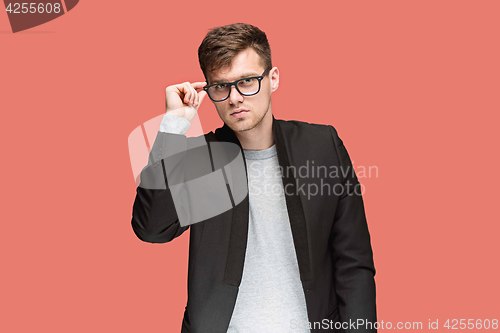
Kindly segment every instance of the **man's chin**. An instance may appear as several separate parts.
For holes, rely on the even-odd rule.
[[[229,128],[235,132],[240,132],[249,130],[253,128],[254,126],[253,122],[249,119],[239,120],[237,119],[236,121],[232,120],[232,121],[225,122]]]

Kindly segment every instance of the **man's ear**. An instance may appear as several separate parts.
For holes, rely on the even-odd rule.
[[[277,67],[273,67],[270,71],[269,75],[270,81],[271,93],[277,90],[279,86],[279,71]]]

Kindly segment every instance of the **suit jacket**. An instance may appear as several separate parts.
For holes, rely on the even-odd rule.
[[[359,184],[346,149],[333,126],[294,121],[277,120],[273,117],[273,132],[279,163],[283,170],[290,166],[296,169],[304,165],[327,166],[329,173],[320,177],[302,177],[293,172],[283,172],[283,184],[286,188],[286,202],[302,285],[304,291],[311,332],[337,332],[332,327],[334,322],[351,322],[360,319],[376,323],[376,307],[375,270],[369,232],[365,216],[363,200],[359,190]],[[138,238],[146,242],[163,243],[171,241],[190,228],[188,276],[188,299],[182,322],[181,333],[221,333],[227,330],[235,304],[242,276],[247,240],[249,209],[248,196],[233,208],[208,220],[183,227],[179,223],[167,179],[165,189],[148,189],[137,187],[132,216],[132,227]],[[204,135],[207,142],[221,141],[232,142],[241,146],[233,131],[225,125]],[[170,144],[184,146],[193,138],[187,138],[183,135],[159,132],[161,139]],[[320,195],[304,191],[322,187],[324,192]],[[377,332],[374,328],[358,328],[355,332]],[[345,327],[340,332],[350,332],[352,327]]]

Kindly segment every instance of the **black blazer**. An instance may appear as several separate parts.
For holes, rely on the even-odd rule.
[[[286,202],[301,280],[305,296],[311,332],[335,332],[320,325],[326,322],[347,322],[361,319],[376,323],[376,292],[374,279],[375,271],[369,232],[367,225],[362,196],[350,185],[359,183],[353,171],[349,155],[334,127],[297,121],[278,120],[273,117],[273,133],[280,165],[285,171],[287,165],[298,168],[302,165],[329,166],[328,177],[295,177],[293,172],[283,172],[283,184],[287,187]],[[245,255],[248,227],[249,203],[248,196],[231,210],[204,221],[183,227],[179,223],[171,194],[168,189],[148,189],[137,187],[132,216],[132,227],[138,238],[146,242],[163,243],[173,240],[190,227],[188,279],[188,299],[182,323],[181,333],[219,333],[226,332],[231,318],[241,281]],[[224,123],[224,126],[204,135],[207,142],[220,141],[233,142],[241,146],[233,131]],[[182,135],[159,132],[156,140],[172,146],[186,146],[186,141],[192,140]],[[320,195],[306,195],[303,190],[311,183],[321,187],[321,181],[338,190]],[[357,332],[376,332],[375,329],[358,328]],[[333,170],[342,170],[337,172],[332,176]]]

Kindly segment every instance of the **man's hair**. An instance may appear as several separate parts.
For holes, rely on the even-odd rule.
[[[271,54],[271,49],[265,33],[257,27],[244,23],[236,23],[227,25],[216,27],[209,31],[198,48],[198,56],[201,69],[208,82],[208,74],[225,67],[230,66],[232,59],[240,52],[250,47],[253,48],[260,57],[265,70],[272,69]]]

